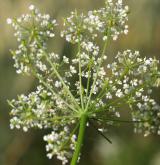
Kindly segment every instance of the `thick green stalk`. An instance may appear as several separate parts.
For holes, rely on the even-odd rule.
[[[76,165],[78,160],[78,158],[80,154],[81,149],[83,142],[85,130],[86,127],[87,117],[84,113],[81,117],[80,121],[80,125],[79,129],[78,138],[74,154],[73,155],[71,162],[71,165]]]

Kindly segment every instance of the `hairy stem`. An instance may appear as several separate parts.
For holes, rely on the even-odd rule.
[[[80,154],[81,149],[83,142],[85,130],[86,127],[87,117],[84,113],[81,117],[80,121],[80,125],[79,129],[78,138],[74,154],[73,155],[71,162],[71,165],[76,165]]]

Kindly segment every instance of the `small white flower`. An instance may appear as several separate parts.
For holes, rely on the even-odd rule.
[[[74,66],[71,65],[70,68],[70,72],[73,74],[77,73],[77,72]]]
[[[56,81],[55,83],[55,87],[59,88],[60,86],[61,88],[61,82],[60,81]]]
[[[103,132],[104,132],[104,129],[102,128],[98,128],[98,131]]]
[[[103,37],[103,41],[105,41],[109,38],[106,36],[105,36]]]
[[[34,5],[30,5],[29,8],[29,10],[34,10],[35,8],[35,6]]]
[[[27,127],[23,127],[23,131],[26,132],[28,131],[28,128]]]
[[[122,89],[118,89],[116,93],[117,98],[118,97],[122,97],[123,95],[122,91],[120,90]]]
[[[52,159],[53,155],[52,153],[48,153],[47,156],[49,159]]]
[[[8,23],[6,24],[12,24],[12,19],[11,18],[7,18],[6,22]]]
[[[49,37],[53,38],[55,35],[54,33],[50,33]]]
[[[115,42],[118,38],[118,36],[116,35],[115,36],[114,34],[113,39]]]
[[[118,117],[120,117],[120,113],[118,112],[115,113],[116,117],[120,118]]]
[[[69,63],[69,58],[68,58],[65,56],[63,56],[63,62],[67,64]]]
[[[128,32],[128,29],[125,29],[124,31],[124,35],[125,33],[127,36]]]

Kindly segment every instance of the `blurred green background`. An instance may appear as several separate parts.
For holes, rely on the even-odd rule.
[[[6,25],[6,18],[17,16],[27,11],[29,5],[32,4],[36,5],[42,12],[49,13],[61,23],[62,21],[61,16],[65,17],[69,15],[69,12],[75,9],[86,12],[86,11],[103,6],[104,0],[33,0],[0,0],[0,165],[58,165],[62,163],[54,159],[49,161],[46,157],[45,144],[42,139],[43,135],[47,132],[36,130],[32,130],[27,133],[23,133],[22,131],[12,130],[9,129],[9,108],[6,102],[7,99],[16,98],[17,94],[26,93],[34,89],[35,81],[32,77],[21,76],[16,74],[13,65],[13,61],[8,49],[15,48],[17,44],[13,35],[12,29]],[[138,135],[133,133],[133,125],[124,124],[117,128],[110,128],[107,135],[113,142],[113,144],[108,144],[108,142],[99,135],[97,135],[95,130],[91,129],[87,130],[85,141],[85,145],[83,149],[82,159],[80,165],[160,165],[160,137],[154,135],[144,138],[143,135]],[[113,55],[119,50],[129,49],[140,50],[142,56],[155,56],[160,60],[160,0],[126,0],[126,4],[130,6],[131,13],[129,16],[129,35],[120,37],[118,41],[112,44],[108,52],[109,60],[113,60],[114,56]],[[61,54],[64,53],[72,53],[71,47],[58,37],[55,41],[49,42],[50,48]],[[160,91],[156,91],[157,100],[160,101]]]

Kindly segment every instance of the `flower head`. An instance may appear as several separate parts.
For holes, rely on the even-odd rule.
[[[10,124],[11,129],[15,128],[19,129],[21,128],[26,132],[31,128],[48,129],[52,129],[51,133],[43,137],[47,143],[46,147],[47,155],[50,160],[55,154],[64,164],[68,163],[68,159],[71,158],[74,150],[76,154],[73,155],[72,164],[78,160],[82,139],[87,123],[92,124],[92,121],[97,122],[97,129],[102,135],[103,130],[101,124],[111,125],[121,121],[120,107],[128,104],[136,132],[143,132],[145,136],[154,133],[159,134],[160,130],[160,106],[152,96],[152,89],[159,86],[160,73],[159,68],[159,61],[154,58],[141,58],[139,51],[126,50],[122,52],[118,52],[113,62],[107,65],[105,64],[107,59],[106,52],[107,44],[113,40],[117,40],[120,34],[128,34],[128,25],[126,24],[128,11],[128,7],[123,5],[121,0],[114,1],[110,0],[106,0],[105,7],[97,10],[89,11],[87,15],[72,12],[70,17],[66,18],[64,24],[65,29],[61,32],[61,36],[65,37],[66,41],[72,43],[77,48],[77,52],[73,58],[68,58],[64,54],[62,58],[56,53],[47,51],[47,40],[55,36],[54,30],[57,25],[56,20],[51,19],[48,14],[41,14],[32,4],[29,8],[32,12],[21,16],[12,20],[8,18],[7,22],[12,25],[15,30],[15,35],[19,43],[17,50],[12,51],[15,62],[14,66],[19,74],[31,74],[38,79],[39,84],[35,90],[27,95],[20,95],[17,100],[8,101],[12,108]],[[99,37],[103,43],[103,48],[95,39]],[[79,127],[81,137],[77,137],[77,131]]]

